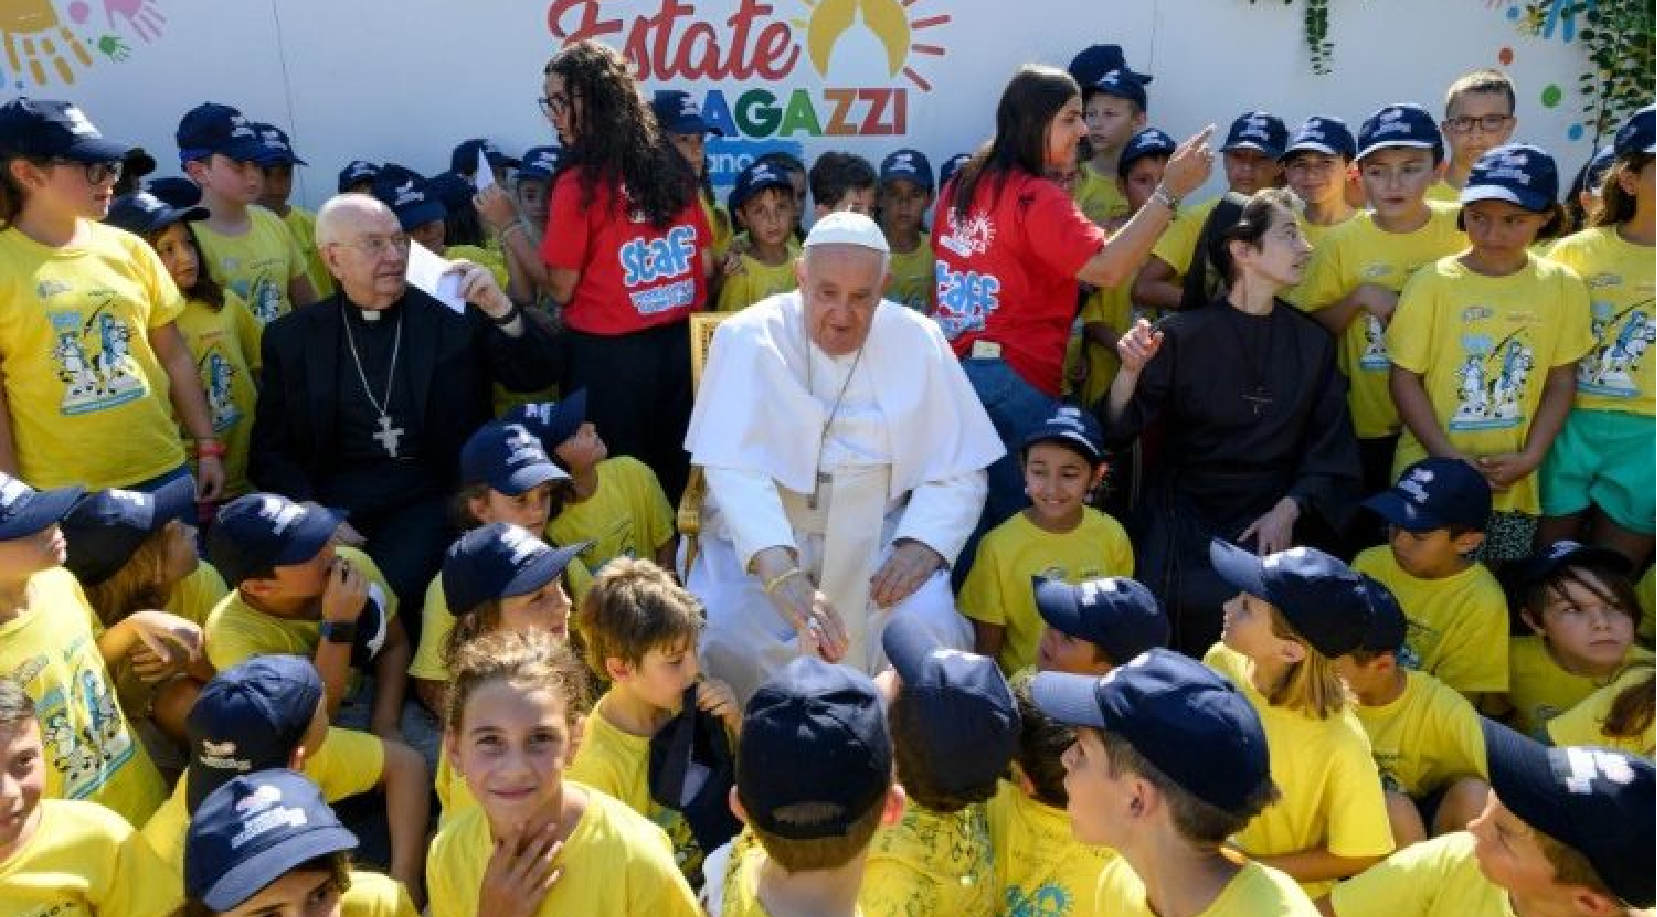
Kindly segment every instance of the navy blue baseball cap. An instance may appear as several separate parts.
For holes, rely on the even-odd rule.
[[[268,654],[253,657],[218,674],[203,687],[186,718],[190,759],[188,767],[186,805],[193,812],[210,793],[235,777],[264,769],[286,767],[311,727],[324,697],[324,685],[311,660],[300,655]]]
[[[768,189],[778,189],[784,191],[789,201],[793,200],[792,184],[786,172],[772,163],[756,161],[743,170],[739,174],[728,199],[730,209],[734,211],[761,192]]]
[[[1146,87],[1154,79],[1150,75],[1140,74],[1126,67],[1108,71],[1092,84],[1093,90],[1097,93],[1124,99],[1134,102],[1142,112],[1148,108],[1148,103]]]
[[[64,519],[84,494],[84,488],[75,486],[43,491],[37,490],[11,475],[0,473],[0,542],[33,535]]]
[[[207,538],[207,556],[229,586],[235,588],[252,573],[271,567],[299,564],[311,560],[329,544],[341,520],[329,511],[297,503],[281,495],[269,493],[252,493],[235,499],[221,507]]]
[[[385,164],[374,178],[372,195],[392,209],[404,231],[409,231],[433,221],[445,219],[447,212],[445,206],[432,192],[429,182],[421,175],[397,164]]]
[[[1072,638],[1088,641],[1099,647],[1117,666],[1150,649],[1167,646],[1171,631],[1169,621],[1154,594],[1141,583],[1126,577],[1103,577],[1073,585],[1041,576],[1032,576],[1032,584],[1036,608],[1045,623]]]
[[[1127,67],[1123,50],[1119,45],[1109,44],[1095,44],[1085,48],[1073,57],[1067,69],[1070,74],[1085,94],[1091,92],[1096,83],[1108,72],[1125,69]]]
[[[479,152],[492,167],[515,167],[519,165],[519,160],[506,154],[492,141],[481,138],[474,138],[463,141],[454,148],[451,155],[450,171],[464,175],[472,175],[476,170]]]
[[[1634,113],[1620,126],[1615,136],[1613,147],[1617,156],[1621,157],[1636,153],[1657,154],[1657,106],[1647,105]]]
[[[264,148],[264,154],[260,164],[265,165],[286,164],[293,165],[307,165],[306,161],[299,157],[293,149],[289,135],[279,127],[266,123],[255,123],[254,127]]]
[[[285,769],[271,769],[233,778],[204,799],[191,820],[184,849],[184,889],[186,898],[202,902],[212,912],[225,913],[239,906],[295,868],[324,856],[356,849],[359,839],[340,822],[317,786],[303,774]]]
[[[1305,121],[1290,139],[1284,153],[1284,159],[1298,152],[1315,152],[1345,157],[1350,160],[1356,158],[1357,144],[1345,121],[1339,118],[1323,116],[1312,116]]]
[[[1408,633],[1408,621],[1395,596],[1386,585],[1364,574],[1360,574],[1363,589],[1370,608],[1370,620],[1357,649],[1378,653],[1382,652],[1397,653],[1402,652]]]
[[[1156,128],[1147,128],[1135,134],[1125,145],[1118,161],[1118,175],[1125,178],[1135,163],[1142,159],[1155,155],[1170,156],[1177,150],[1177,143],[1172,136]]]
[[[380,166],[370,162],[359,160],[353,160],[344,167],[339,173],[337,187],[339,193],[345,193],[354,185],[364,182],[371,183],[380,170]]]
[[[460,614],[489,601],[533,593],[563,573],[573,559],[591,544],[586,542],[555,549],[525,528],[507,523],[491,523],[468,532],[451,545],[445,555],[441,573],[444,596],[449,607]]]
[[[557,171],[564,152],[560,146],[535,146],[526,151],[520,164],[518,176],[520,181],[527,179],[537,179],[549,182]]]
[[[991,783],[1003,773],[1017,750],[1020,724],[1016,703],[1009,685],[993,658],[942,647],[927,627],[913,616],[899,614],[891,619],[882,633],[883,650],[901,680],[905,701],[915,704],[921,751],[932,760],[948,763],[937,777],[945,791],[963,792]]]
[[[723,132],[704,118],[699,105],[689,92],[681,90],[657,90],[650,105],[660,128],[664,133],[679,134],[703,133],[723,137]]]
[[[1089,411],[1070,405],[1060,405],[1054,413],[1031,430],[1021,443],[1021,451],[1027,451],[1033,444],[1050,441],[1062,443],[1083,454],[1095,465],[1104,460],[1103,438],[1099,424]]]
[[[1495,200],[1504,201],[1534,212],[1545,211],[1557,202],[1559,191],[1559,177],[1556,163],[1552,156],[1537,146],[1511,142],[1488,151],[1475,162],[1460,195],[1460,203],[1465,205],[1480,201]]]
[[[1457,459],[1430,457],[1408,466],[1393,487],[1366,500],[1363,505],[1393,525],[1411,533],[1425,533],[1456,525],[1483,531],[1492,509],[1492,491],[1486,479],[1470,463]]]
[[[67,101],[39,100],[19,97],[0,104],[0,152],[10,155],[44,158],[55,158],[89,163],[122,161],[132,149],[131,145],[108,140],[76,105]]]
[[[842,837],[874,806],[879,804],[893,783],[893,755],[883,699],[870,678],[852,668],[830,664],[814,656],[797,656],[757,689],[746,705],[736,757],[736,792],[749,822],[764,833],[798,841]],[[777,812],[806,809],[818,816],[811,821],[779,818]]]
[[[1583,191],[1598,195],[1605,177],[1618,157],[1613,146],[1605,146],[1598,149],[1583,167],[1572,189],[1572,193]]]
[[[1120,736],[1157,769],[1194,796],[1228,813],[1241,812],[1259,800],[1271,784],[1270,755],[1262,723],[1252,704],[1234,685],[1207,667],[1170,649],[1154,648],[1099,678],[1059,672],[1038,672],[1031,684],[1031,698],[1042,712],[1063,724],[1093,728]]]
[[[560,401],[526,404],[513,407],[502,416],[504,421],[524,426],[541,439],[544,448],[550,455],[557,447],[576,433],[586,421],[586,390],[582,387]]]
[[[1274,605],[1299,635],[1316,650],[1332,660],[1357,648],[1369,626],[1370,601],[1362,578],[1343,562],[1315,548],[1295,547],[1263,558],[1219,539],[1210,542],[1210,560],[1220,578],[1233,587]]]
[[[207,102],[192,109],[183,116],[175,133],[175,139],[180,150],[181,164],[204,159],[213,154],[220,154],[238,162],[261,162],[266,154],[266,147],[254,125],[236,108],[222,104]]]
[[[1523,822],[1582,855],[1609,890],[1628,906],[1648,908],[1657,902],[1651,865],[1657,850],[1652,812],[1656,800],[1653,763],[1641,756],[1607,748],[1549,747],[1487,718],[1482,722],[1491,789],[1503,805]]]
[[[972,159],[972,153],[959,153],[952,156],[943,163],[939,170],[939,187],[941,188],[947,185],[956,172]]]
[[[461,481],[469,484],[482,483],[503,494],[516,496],[550,481],[569,480],[569,475],[554,463],[547,454],[540,439],[523,425],[496,421],[479,428],[465,443],[460,454],[460,469]]]
[[[140,236],[147,236],[180,222],[203,220],[208,218],[210,211],[198,205],[174,206],[155,194],[147,191],[139,191],[120,196],[113,200],[103,222]]]
[[[88,493],[61,523],[68,547],[65,565],[83,586],[95,586],[107,580],[121,569],[147,539],[174,520],[193,524],[197,513],[194,479],[187,476],[171,481],[151,493],[114,489]]]
[[[1443,136],[1436,121],[1428,110],[1418,103],[1392,103],[1381,109],[1361,124],[1357,139],[1357,158],[1361,159],[1378,150],[1390,148],[1424,149],[1432,152],[1435,164],[1443,159]]]
[[[1550,579],[1564,567],[1579,567],[1595,570],[1603,570],[1626,576],[1633,572],[1633,565],[1624,555],[1611,549],[1568,540],[1553,543],[1536,554],[1506,563],[1502,569],[1503,580],[1512,586],[1523,589]]]
[[[1224,143],[1221,148],[1222,153],[1245,149],[1255,150],[1275,159],[1281,158],[1288,139],[1288,130],[1282,119],[1270,113],[1258,110],[1245,113],[1234,120],[1229,129]]]
[[[437,174],[425,180],[425,191],[429,199],[435,201],[444,208],[445,214],[456,213],[472,208],[478,190],[465,176],[451,171]]]
[[[147,181],[144,186],[148,192],[168,204],[176,208],[192,208],[200,204],[202,197],[201,188],[193,181],[183,176],[164,176]]]
[[[881,163],[879,173],[879,182],[883,185],[890,181],[901,180],[909,181],[928,191],[934,190],[933,172],[929,159],[921,151],[910,148],[895,150],[886,156]]]

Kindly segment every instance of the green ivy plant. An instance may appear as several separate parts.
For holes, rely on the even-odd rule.
[[[1303,16],[1303,33],[1305,42],[1310,54],[1312,69],[1316,75],[1326,75],[1332,72],[1333,45],[1328,39],[1328,10],[1329,0],[1300,0],[1304,3]],[[1281,0],[1285,6],[1293,4],[1297,0]],[[1250,0],[1251,5],[1259,0]]]
[[[1528,0],[1520,18],[1521,29],[1537,35],[1548,22],[1557,20],[1572,28],[1586,58],[1587,69],[1577,79],[1585,125],[1596,145],[1630,114],[1653,100],[1654,86],[1654,10],[1650,0]]]

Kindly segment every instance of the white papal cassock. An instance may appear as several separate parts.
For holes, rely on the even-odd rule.
[[[863,353],[830,357],[809,341],[798,291],[769,298],[724,321],[715,334],[685,442],[694,463],[704,468],[710,492],[704,505],[701,549],[687,572],[687,586],[705,605],[709,617],[702,643],[703,665],[711,676],[728,681],[742,701],[798,651],[794,629],[765,596],[760,579],[746,572],[755,552],[778,544],[796,549],[801,564],[844,620],[852,644],[844,662],[871,673],[884,664],[878,636],[892,614],[921,616],[948,647],[971,648],[971,629],[955,609],[946,567],[933,575],[912,596],[891,609],[878,609],[869,598],[870,581],[897,538],[920,540],[951,564],[978,521],[986,489],[984,469],[1005,449],[935,322],[890,301],[878,305]]]

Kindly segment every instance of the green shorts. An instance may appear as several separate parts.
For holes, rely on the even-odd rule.
[[[1543,516],[1562,516],[1580,513],[1595,504],[1619,527],[1644,535],[1657,534],[1657,465],[1654,461],[1654,450],[1657,446],[1657,419],[1614,411],[1572,409],[1540,469],[1541,508]]]

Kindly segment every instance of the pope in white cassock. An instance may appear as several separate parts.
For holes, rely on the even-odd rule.
[[[796,267],[799,289],[755,304],[722,323],[715,333],[685,444],[706,477],[709,493],[703,507],[702,548],[688,569],[687,586],[704,604],[709,615],[701,646],[703,664],[712,676],[728,681],[743,703],[771,673],[802,651],[872,672],[884,665],[879,634],[893,614],[923,618],[944,646],[971,649],[971,630],[954,605],[947,571],[977,522],[986,491],[986,467],[1004,453],[1002,443],[939,329],[930,319],[882,298],[891,254],[879,226],[863,215],[836,212],[815,223]]]

